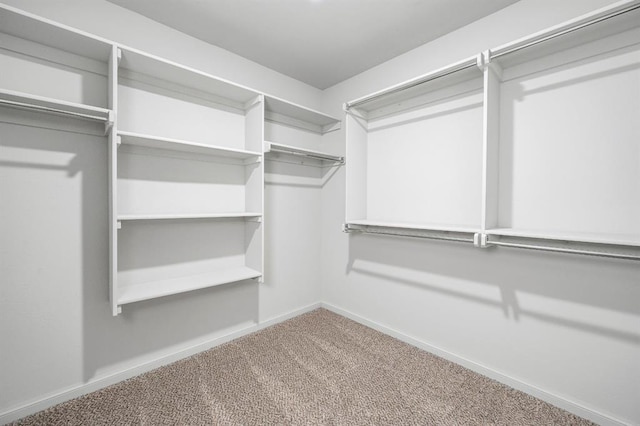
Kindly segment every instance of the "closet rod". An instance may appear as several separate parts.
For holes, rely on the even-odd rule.
[[[0,99],[0,103],[8,106],[20,109],[26,109],[55,114],[72,116],[78,118],[89,120],[104,122],[109,120],[105,117],[97,116],[83,113],[65,110],[43,106],[8,100],[4,99]]]
[[[487,245],[492,245],[516,248],[555,252],[576,254],[600,257],[614,258],[630,260],[640,260],[640,255],[637,255],[614,253],[603,252],[575,249],[547,246],[535,245],[497,241],[489,241]]]
[[[640,4],[636,3],[628,6],[620,10],[612,11],[611,13],[601,16],[595,18],[585,22],[577,24],[559,31],[521,45],[510,48],[506,50],[491,54],[491,59],[496,58],[516,52],[536,45],[570,33],[595,24],[635,10],[640,8]]]
[[[344,232],[348,233],[353,232],[358,232],[403,237],[416,238],[438,240],[472,243],[474,242],[473,237],[467,238],[450,236],[442,235],[419,235],[402,232],[401,231],[397,232],[384,231],[361,228],[351,228],[348,224],[344,224]],[[446,232],[444,231],[438,231],[441,232]]]
[[[428,75],[420,79],[403,84],[385,91],[381,92],[350,102],[345,103],[345,109],[348,110],[353,107],[378,99],[378,98],[404,91],[436,79],[450,75],[460,71],[478,66],[475,61],[473,62],[465,62],[437,73]]]
[[[345,164],[344,157],[327,155],[323,155],[292,150],[272,145],[271,144],[270,151],[288,154],[296,156],[300,156],[304,157],[311,158],[318,160],[329,161],[337,163]]]

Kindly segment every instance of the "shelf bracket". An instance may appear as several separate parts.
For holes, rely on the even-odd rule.
[[[260,94],[245,103],[244,107],[245,111],[246,111],[252,108],[256,105],[260,104],[264,102],[264,95]]]
[[[122,229],[122,221],[117,221],[116,223],[116,227],[118,230]]]
[[[115,122],[115,113],[113,110],[109,110],[107,119],[105,123],[104,132],[105,136],[109,134],[112,130]]]
[[[118,67],[120,65],[122,58],[122,50],[118,47],[116,47],[116,55]]]
[[[262,217],[254,217],[250,218],[245,219],[249,222],[251,222],[262,223],[263,219]]]
[[[475,233],[474,235],[473,242],[475,247],[483,248],[487,248],[493,246],[490,242],[487,234],[481,233]]]

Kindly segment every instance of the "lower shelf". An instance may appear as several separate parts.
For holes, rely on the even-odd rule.
[[[220,285],[261,277],[262,273],[244,266],[224,269],[209,273],[157,281],[133,284],[119,287],[118,290],[119,295],[118,300],[118,304],[120,305],[161,297],[172,295],[205,288]]]
[[[512,237],[517,237],[538,239],[568,241],[599,244],[616,245],[636,247],[640,247],[640,236],[632,234],[627,235],[621,234],[588,233],[582,232],[563,232],[545,231],[525,229],[503,228],[492,229],[485,231],[488,235]]]

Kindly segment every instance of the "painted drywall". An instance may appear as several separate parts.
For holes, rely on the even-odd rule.
[[[319,229],[308,225],[320,221],[320,188],[310,192],[296,185],[268,185],[265,220],[270,230],[265,245],[283,255],[266,256],[266,279],[262,288],[256,283],[229,285],[124,306],[121,316],[111,316],[108,299],[107,139],[98,134],[70,133],[46,128],[23,126],[11,120],[1,123],[0,164],[0,277],[0,423],[105,384],[174,358],[255,328],[259,324],[305,308],[319,301]],[[312,108],[319,106],[321,91],[223,50],[187,36],[107,2],[98,0],[66,1],[9,0],[9,5],[222,77]],[[307,271],[313,271],[313,277],[305,279]]]
[[[640,310],[640,264],[636,262],[508,249],[484,250],[454,243],[419,241],[391,237],[348,235],[341,232],[345,206],[344,170],[323,189],[322,246],[322,298],[323,302],[421,345],[563,406],[597,421],[636,424],[640,423]],[[345,102],[401,82],[612,3],[605,0],[573,1],[523,0],[503,10],[356,76],[325,91],[324,109],[337,115]],[[329,141],[327,149],[344,152],[343,134]]]

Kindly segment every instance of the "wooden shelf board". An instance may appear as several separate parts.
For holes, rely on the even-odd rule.
[[[280,154],[284,154],[308,156],[308,157],[322,162],[339,163],[344,163],[344,157],[317,151],[305,149],[288,145],[265,141],[265,153],[274,152]]]
[[[235,149],[187,141],[156,136],[140,134],[124,131],[118,131],[118,134],[121,138],[122,144],[142,147],[207,155],[212,156],[246,160],[255,157],[260,157],[262,153]]]
[[[640,247],[640,235],[609,234],[599,233],[569,232],[570,231],[560,232],[523,229],[505,228],[488,229],[485,234],[491,235],[540,239],[581,242],[588,243],[607,244],[614,245],[633,246]]]
[[[208,273],[177,278],[121,286],[117,289],[119,294],[118,301],[119,305],[157,298],[186,292],[241,281],[261,277],[261,273],[245,266],[227,268]]]
[[[248,218],[258,218],[262,217],[262,213],[252,212],[238,212],[236,213],[216,213],[194,214],[127,214],[119,215],[117,219],[119,221],[135,221],[158,220],[178,220],[201,219],[225,219]]]
[[[0,32],[75,54],[107,63],[111,50],[111,42],[95,36],[26,12],[17,9],[10,6],[0,4]]]
[[[472,233],[476,233],[479,232],[479,228],[467,226],[420,223],[392,222],[373,220],[360,219],[358,220],[351,220],[346,223],[350,225],[358,225],[382,227],[405,229],[427,230],[443,232]]]
[[[265,111],[272,121],[280,122],[278,117],[282,116],[287,117],[307,123],[311,124],[310,130],[316,128],[318,133],[326,133],[326,132],[339,129],[340,119],[331,116],[312,109],[301,106],[273,96],[265,95]],[[283,119],[282,124],[288,125],[292,122]]]
[[[237,107],[242,108],[252,100],[259,96],[259,92],[253,90],[203,72],[130,48],[122,48],[122,59],[120,63],[121,68],[137,73],[147,75],[162,80],[201,91],[220,98],[232,101]]]
[[[76,115],[80,118],[104,122],[108,122],[110,117],[110,110],[105,108],[71,102],[10,90],[0,89],[0,106],[5,106],[19,108],[33,109],[38,111],[56,114]]]

